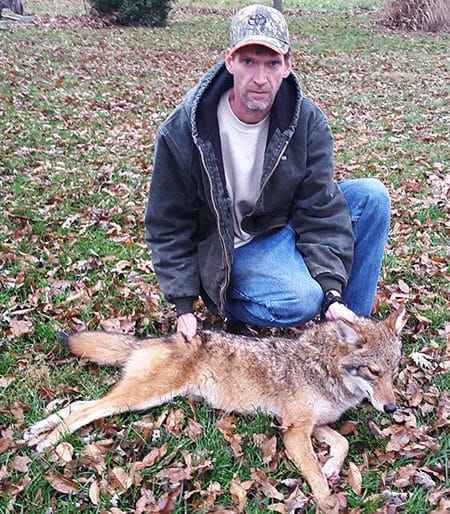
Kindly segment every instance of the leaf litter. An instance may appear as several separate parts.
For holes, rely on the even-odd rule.
[[[151,53],[129,38],[127,31],[107,28],[97,20],[75,17],[43,17],[42,29],[49,42],[31,49],[25,34],[17,49],[0,58],[3,79],[15,94],[2,89],[3,154],[10,156],[12,165],[1,164],[3,195],[0,284],[8,299],[1,306],[1,351],[16,363],[0,376],[0,389],[7,402],[0,403],[0,484],[6,511],[11,513],[39,473],[52,490],[51,506],[63,496],[72,495],[83,512],[101,505],[102,512],[174,512],[180,502],[194,512],[245,512],[250,502],[259,502],[267,512],[295,513],[312,508],[301,477],[291,467],[271,430],[249,435],[237,416],[230,415],[211,421],[239,466],[228,483],[220,482],[214,450],[195,450],[196,441],[207,436],[192,402],[130,419],[102,420],[80,431],[81,444],[67,441],[58,445],[46,458],[30,454],[20,436],[32,408],[30,400],[11,396],[27,380],[25,370],[31,369],[36,380],[29,383],[53,408],[70,397],[84,395],[74,384],[60,387],[58,399],[48,376],[59,366],[72,364],[60,347],[39,346],[43,327],[67,330],[100,328],[128,333],[164,333],[173,329],[173,315],[159,294],[143,236],[142,219],[151,167],[150,158],[157,127],[201,73],[219,57],[222,44],[205,49],[203,40],[180,49],[165,42],[157,31]],[[387,180],[392,200],[393,222],[385,265],[373,314],[379,316],[406,300],[411,318],[404,337],[405,353],[397,383],[401,407],[390,424],[381,416],[368,420],[368,428],[378,442],[371,453],[351,454],[337,490],[350,513],[365,512],[371,502],[373,512],[398,512],[418,487],[426,491],[430,511],[447,512],[450,507],[448,470],[450,395],[449,373],[450,337],[447,239],[450,228],[448,208],[450,180],[443,147],[448,140],[443,103],[442,77],[425,69],[420,78],[420,93],[414,79],[417,71],[400,55],[371,58],[372,73],[368,77],[366,56],[355,54],[347,66],[341,53],[309,56],[307,39],[293,50],[293,61],[304,64],[305,90],[319,102],[336,128],[336,170],[339,178],[369,174]],[[365,498],[365,476],[373,467],[381,471],[378,491]],[[86,252],[76,250],[81,241],[91,242],[98,232],[113,246],[106,251],[91,244]],[[361,422],[342,420],[339,430],[358,441]],[[98,49],[82,44],[82,29],[97,32]],[[248,464],[247,446],[255,446],[262,457],[260,466]],[[99,50],[109,53],[122,68],[119,76]],[[91,380],[107,386],[112,381],[91,371]],[[160,79],[150,90],[145,78],[150,73]],[[189,22],[195,17],[187,10],[179,17]],[[25,58],[33,59],[33,75],[27,69]],[[53,369],[36,370],[46,361]],[[43,494],[43,484],[36,488],[37,497]],[[199,304],[199,317],[208,318]],[[405,107],[416,111],[415,120]],[[435,122],[440,108],[443,120]],[[249,471],[240,476],[240,467]],[[199,58],[188,59],[189,52]]]

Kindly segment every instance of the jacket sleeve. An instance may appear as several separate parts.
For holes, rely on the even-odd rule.
[[[298,236],[298,241],[297,245],[302,254],[312,276],[321,286],[324,292],[331,289],[335,289],[342,292],[346,285],[352,266],[354,243],[353,233],[348,205],[344,196],[334,179],[333,148],[333,139],[327,119],[319,109],[315,114],[309,124],[310,127],[306,134],[307,139],[306,144],[307,151],[305,177],[296,193],[293,214],[293,220]]]
[[[176,306],[177,314],[192,311],[194,301],[199,294],[199,276],[196,247],[197,215],[196,195],[190,194],[192,189],[190,167],[193,151],[191,137],[186,134],[186,139],[168,137],[164,123],[157,134],[153,171],[145,218],[145,238],[152,252],[152,261],[160,287],[166,299]]]

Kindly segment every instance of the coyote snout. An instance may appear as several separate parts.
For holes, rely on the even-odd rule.
[[[354,324],[343,320],[315,325],[295,338],[246,338],[221,332],[203,332],[189,343],[179,334],[161,338],[138,339],[124,335],[101,332],[78,333],[69,337],[68,344],[73,353],[98,363],[124,365],[123,379],[108,393],[98,400],[75,402],[32,426],[23,436],[40,451],[56,443],[65,435],[101,417],[127,411],[147,409],[171,400],[174,396],[189,395],[203,398],[214,407],[227,411],[250,412],[260,410],[281,418],[286,453],[303,473],[321,510],[326,513],[337,512],[336,498],[330,492],[329,484],[337,479],[348,450],[347,440],[327,425],[339,418],[343,412],[368,397],[376,409],[390,413],[396,408],[392,383],[400,361],[401,345],[398,335],[405,324],[403,307],[379,323],[361,317]],[[322,469],[311,446],[311,436],[330,445],[330,457]]]
[[[391,370],[388,369],[378,375],[376,384],[367,383],[367,387],[366,391],[368,399],[376,410],[390,414],[395,412],[397,408],[393,386],[393,377],[391,375]]]

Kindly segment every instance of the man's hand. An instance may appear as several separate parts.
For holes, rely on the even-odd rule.
[[[193,313],[185,313],[178,316],[177,321],[177,332],[181,333],[190,341],[196,336],[197,332],[197,319]]]
[[[355,322],[357,318],[356,314],[351,310],[343,304],[336,302],[332,304],[327,310],[325,316],[328,321],[333,321],[341,318],[351,322]]]

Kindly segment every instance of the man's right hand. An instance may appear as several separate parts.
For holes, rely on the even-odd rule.
[[[178,316],[177,321],[177,332],[181,333],[185,336],[188,341],[192,340],[196,336],[197,332],[197,319],[193,313],[185,313]]]

